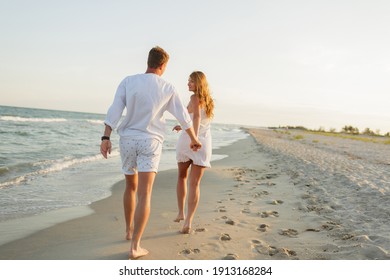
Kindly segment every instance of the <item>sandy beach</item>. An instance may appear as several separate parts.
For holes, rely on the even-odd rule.
[[[176,215],[176,169],[158,173],[153,191],[151,216],[142,240],[142,245],[151,252],[141,260],[216,260],[227,259],[250,260],[264,259],[269,260],[343,260],[390,259],[390,245],[389,230],[390,208],[389,204],[390,162],[389,146],[381,143],[370,143],[300,132],[298,138],[294,133],[285,133],[261,129],[248,129],[249,137],[213,152],[229,156],[212,163],[212,168],[207,170],[201,185],[201,196],[192,234],[179,234],[182,224],[173,222]],[[122,180],[114,185],[110,197],[92,204],[93,214],[56,225],[33,234],[25,238],[0,246],[0,259],[13,260],[126,260],[130,243],[125,238],[122,199],[124,184]]]

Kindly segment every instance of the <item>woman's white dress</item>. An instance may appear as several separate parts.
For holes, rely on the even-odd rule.
[[[191,140],[186,131],[182,130],[177,143],[176,148],[176,158],[178,162],[187,162],[192,160],[193,164],[206,167],[211,167],[210,163],[211,159],[212,151],[212,139],[210,130],[211,124],[211,119],[207,117],[206,113],[202,107],[200,115],[200,125],[199,129],[198,138],[202,145],[200,149],[194,152],[190,147]],[[193,115],[194,114],[190,113],[191,118],[193,119]]]

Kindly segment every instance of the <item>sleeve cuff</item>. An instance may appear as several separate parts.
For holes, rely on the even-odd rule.
[[[104,122],[105,126],[106,125],[110,127],[111,127],[112,130],[116,130],[114,129],[116,128],[110,121],[106,120]]]

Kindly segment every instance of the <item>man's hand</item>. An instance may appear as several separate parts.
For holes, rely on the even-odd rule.
[[[180,125],[176,125],[172,130],[178,132],[182,130],[182,129]]]
[[[100,149],[101,153],[103,156],[103,157],[107,159],[107,155],[112,153],[111,152],[112,145],[110,140],[103,140],[101,143]]]

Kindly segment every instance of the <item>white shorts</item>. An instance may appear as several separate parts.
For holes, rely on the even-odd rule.
[[[119,142],[120,152],[122,163],[122,170],[124,174],[129,175],[133,175],[139,172],[155,172],[157,173],[162,151],[162,143],[157,140],[152,138],[144,139],[135,139],[131,137],[121,137]]]

